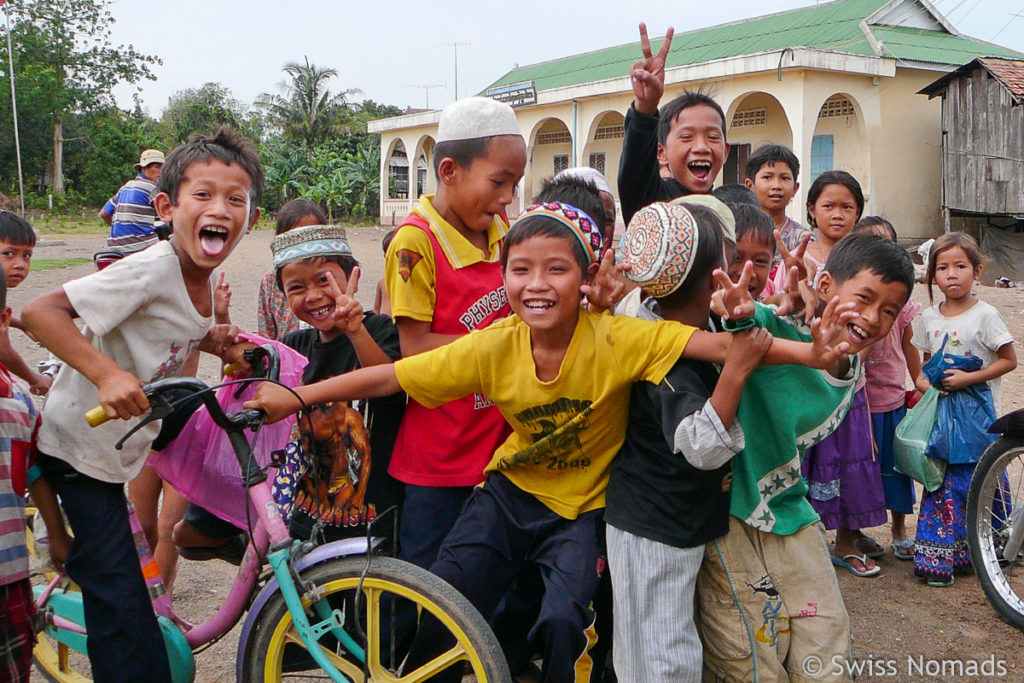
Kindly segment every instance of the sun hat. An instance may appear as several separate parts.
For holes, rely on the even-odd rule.
[[[584,249],[589,265],[597,262],[602,238],[602,234],[599,228],[590,216],[583,211],[569,204],[557,202],[546,202],[528,207],[526,211],[518,217],[513,225],[529,217],[544,216],[553,219],[567,228]]]
[[[485,97],[470,97],[453,102],[443,109],[439,122],[436,143],[489,137],[503,135],[522,135],[514,110],[507,104]]]
[[[318,256],[332,256],[353,255],[344,228],[334,225],[313,225],[294,229],[276,236],[271,243],[274,269],[278,270],[285,265],[292,262]]]
[[[631,266],[624,273],[625,277],[639,285],[644,291],[658,298],[666,296],[677,290],[685,280],[691,268],[698,248],[699,230],[696,220],[686,207],[673,203],[658,202],[643,208],[634,215],[621,239],[619,262]]]
[[[702,194],[692,194],[672,199],[671,204],[694,204],[703,206],[712,210],[722,222],[724,239],[733,243],[736,243],[736,224],[735,217],[731,209],[723,202],[712,195]]]
[[[154,149],[146,149],[141,153],[139,162],[133,165],[136,170],[137,170],[154,163],[165,164],[165,157],[162,151]]]

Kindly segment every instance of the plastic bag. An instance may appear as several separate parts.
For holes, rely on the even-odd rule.
[[[991,390],[986,382],[981,382],[939,397],[936,421],[928,446],[927,456],[952,464],[967,464],[977,462],[987,447],[995,440],[996,436],[986,431],[996,418]],[[934,387],[941,387],[946,371],[952,369],[972,372],[981,369],[982,361],[979,357],[944,353],[948,335],[939,351],[921,369]]]
[[[257,519],[257,513],[251,506],[243,483],[239,464],[225,432],[214,424],[203,405],[190,418],[178,436],[164,449],[151,455],[148,462],[160,476],[191,502],[240,527],[246,527],[246,508],[250,506],[249,519]],[[269,465],[273,450],[284,449],[295,420],[293,416],[278,422],[263,426],[255,443],[254,457],[261,466]],[[271,343],[277,348],[281,359],[280,381],[289,386],[300,386],[307,358],[283,344],[244,333],[240,338],[258,344]],[[241,410],[242,403],[255,395],[258,383],[247,384],[237,399],[238,386],[229,385],[216,390],[217,399],[228,413]]]
[[[933,387],[929,389],[896,427],[893,446],[894,454],[894,469],[921,483],[926,491],[931,492],[941,487],[947,463],[930,458],[926,454],[937,416],[939,391]]]

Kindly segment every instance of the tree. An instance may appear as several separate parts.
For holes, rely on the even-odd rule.
[[[16,31],[43,38],[30,43],[31,52],[18,52],[19,58],[30,62],[49,76],[41,81],[51,117],[53,190],[56,195],[64,194],[64,122],[69,113],[85,112],[113,104],[111,89],[122,81],[135,84],[143,79],[155,79],[150,67],[161,63],[157,57],[141,53],[132,46],[110,46],[110,30],[114,20],[110,10],[111,0],[22,0],[9,8],[16,22]]]
[[[312,162],[315,145],[332,134],[344,131],[349,115],[347,96],[359,92],[356,88],[332,94],[328,86],[329,81],[338,75],[337,70],[312,64],[306,57],[305,64],[289,63],[282,68],[291,81],[280,84],[281,94],[264,93],[256,100],[256,106],[266,109],[272,122],[287,137],[299,142],[304,146],[307,162]]]
[[[165,133],[165,146],[169,149],[188,140],[193,133],[212,133],[218,125],[226,124],[236,128],[241,128],[246,114],[246,108],[244,104],[233,98],[230,89],[220,83],[209,82],[197,89],[191,88],[175,92],[170,98],[161,118],[161,123]]]

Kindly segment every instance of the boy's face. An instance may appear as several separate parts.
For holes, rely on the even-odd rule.
[[[667,164],[674,178],[693,193],[706,193],[710,192],[728,153],[728,146],[725,142],[722,119],[716,110],[706,104],[699,104],[681,110],[670,127],[665,143],[658,146],[658,161]]]
[[[829,272],[824,270],[819,279],[818,292],[821,301],[826,302],[838,295],[840,304],[854,302],[857,317],[846,322],[846,340],[850,345],[849,353],[856,353],[887,336],[909,296],[906,285],[898,281],[884,282],[880,275],[865,267],[854,276],[840,283],[836,283]]]
[[[21,244],[15,244],[0,239],[0,264],[6,275],[8,288],[16,287],[27,278],[30,270],[30,263],[34,247]]]
[[[580,286],[585,282],[585,275],[575,257],[569,235],[565,237],[541,236],[531,237],[511,247],[504,275],[511,308],[534,332],[571,335],[576,325],[581,298]]]
[[[347,286],[347,277],[342,267],[337,262],[314,258],[287,263],[280,270],[282,287],[291,309],[300,320],[308,324],[319,332],[321,341],[330,341],[342,331],[333,316],[336,306],[333,290],[327,277],[328,272],[333,276],[340,290],[344,291]]]
[[[758,299],[767,282],[770,269],[774,256],[774,244],[770,245],[758,240],[753,232],[749,232],[737,241],[734,259],[729,266],[728,275],[734,282],[738,281],[746,261],[752,261],[753,269],[748,290],[754,300]]]
[[[745,182],[746,186],[754,191],[758,198],[762,209],[770,214],[784,213],[789,204],[799,187],[794,175],[788,164],[781,162],[770,162],[761,166],[754,178],[747,178]]]
[[[452,223],[454,227],[474,232],[485,232],[492,224],[495,216],[501,213],[512,202],[515,189],[524,172],[527,159],[525,143],[520,136],[504,135],[489,139],[486,155],[474,159],[469,166],[462,166],[449,159],[442,160],[439,166],[440,178],[445,187],[447,200],[456,221]]]
[[[185,172],[185,176],[178,187],[177,204],[172,204],[169,196],[162,191],[155,196],[154,205],[161,220],[172,223],[174,228],[172,244],[183,265],[190,263],[202,271],[212,271],[226,259],[250,225],[259,218],[258,208],[249,220],[251,179],[246,171],[238,164],[226,164],[217,159],[190,164]]]

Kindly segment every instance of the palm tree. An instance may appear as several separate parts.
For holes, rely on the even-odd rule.
[[[343,132],[350,114],[346,105],[348,96],[362,91],[355,88],[332,94],[328,87],[328,82],[338,76],[338,70],[311,64],[305,56],[305,64],[289,63],[282,68],[290,80],[280,84],[281,94],[264,93],[256,100],[256,105],[267,110],[271,118],[285,136],[301,142],[305,148],[307,161],[311,161],[315,144],[334,132]]]

